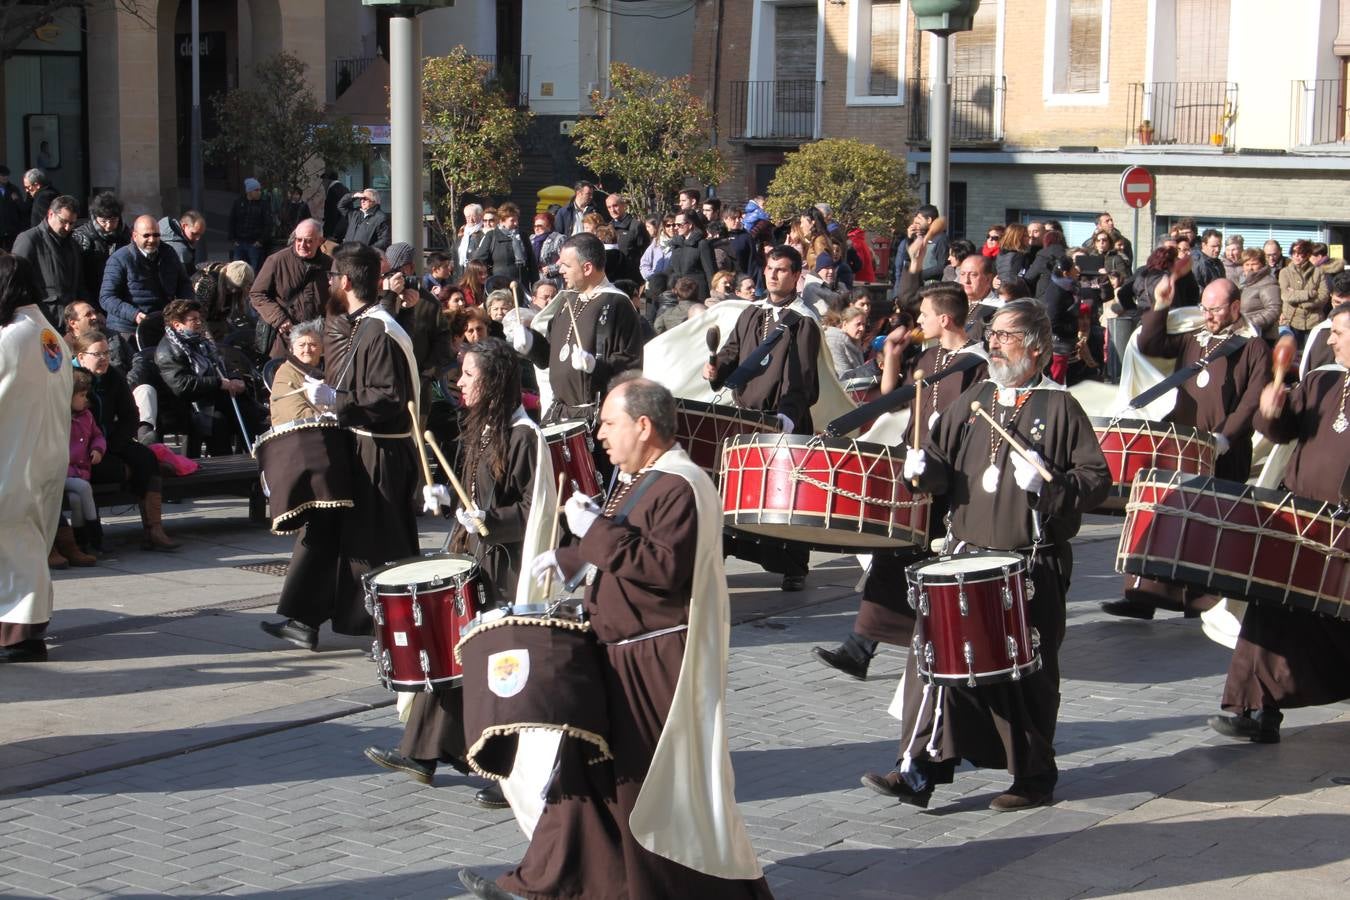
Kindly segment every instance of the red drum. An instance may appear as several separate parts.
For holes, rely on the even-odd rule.
[[[693,462],[715,479],[720,469],[722,445],[726,439],[738,434],[777,433],[781,428],[775,415],[771,413],[744,409],[730,405],[709,403],[676,397],[676,440],[683,446]]]
[[[733,436],[723,450],[721,486],[725,524],[748,534],[840,552],[886,551],[927,544],[930,497],[912,493],[902,474],[902,457],[887,446],[845,439],[774,434]]]
[[[1201,475],[1213,475],[1216,455],[1214,442],[1210,434],[1185,425],[1153,421],[1092,417],[1091,420],[1112,477],[1112,486],[1110,492],[1097,511],[1123,512],[1135,474],[1144,469],[1161,469]]]
[[[1136,475],[1126,511],[1116,562],[1117,572],[1153,578],[1251,602],[1297,607],[1343,619],[1350,619],[1350,532],[1346,509],[1284,492],[1202,476],[1147,469]]]
[[[1021,555],[1002,551],[975,551],[931,559],[907,567],[909,601],[917,613],[913,645],[918,671],[930,683],[974,686],[984,683],[1014,681],[1041,668],[1039,632],[1029,624],[1028,604],[1035,591],[1026,578],[1026,561]]]
[[[576,616],[555,612],[552,607],[533,606],[490,611],[472,620],[454,654],[462,660],[464,679],[464,726],[468,747],[467,758],[474,769],[487,777],[506,778],[512,773],[520,733],[532,730],[554,731],[582,741],[592,763],[612,758],[607,739],[608,723],[600,661],[601,649],[587,622]]]
[[[374,655],[385,687],[398,691],[435,690],[437,686],[459,681],[461,671],[453,652],[464,626],[483,608],[485,597],[477,563],[472,557],[445,553],[397,561],[369,572],[365,577],[366,606],[375,621]]]
[[[579,491],[595,499],[603,498],[604,492],[592,453],[593,443],[589,424],[583,420],[571,420],[542,427],[550,451],[554,473],[567,473],[568,484],[573,492]]]

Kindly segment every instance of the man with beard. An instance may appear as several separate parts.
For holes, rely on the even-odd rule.
[[[1017,679],[974,686],[926,684],[919,679],[916,654],[911,653],[896,698],[902,731],[896,768],[883,775],[868,773],[861,780],[866,787],[909,804],[927,808],[936,784],[951,783],[956,765],[964,759],[979,767],[1006,767],[1013,776],[1012,786],[990,803],[995,812],[1018,810],[1052,803],[1057,774],[1053,744],[1059,703],[1058,651],[1065,634],[1067,593],[1073,564],[1070,542],[1080,528],[1082,514],[1105,498],[1111,479],[1091,422],[1071,394],[1041,374],[1052,351],[1051,323],[1039,303],[1026,299],[1009,302],[994,315],[987,333],[990,348],[989,379],[968,389],[941,415],[923,449],[907,454],[903,471],[925,494],[946,495],[950,504],[949,534],[955,551],[983,549],[1018,552],[1028,561],[1028,618],[1040,637],[1041,669]],[[1048,481],[971,407],[977,401],[1053,476]]]
[[[320,250],[322,239],[321,224],[310,218],[296,227],[290,245],[270,255],[260,268],[249,292],[249,301],[264,324],[260,331],[265,336],[258,349],[274,358],[284,358],[287,354],[289,331],[295,325],[324,315],[329,293],[329,273],[332,263],[331,258]]]
[[[1198,374],[1176,388],[1175,408],[1163,420],[1190,426],[1213,435],[1216,456],[1215,477],[1245,483],[1251,469],[1253,423],[1262,390],[1271,378],[1270,348],[1241,316],[1241,293],[1234,283],[1223,277],[1207,285],[1200,299],[1205,324],[1199,331],[1174,334],[1167,333],[1167,318],[1173,294],[1165,283],[1157,289],[1155,307],[1142,315],[1138,338],[1138,350],[1145,355],[1174,360],[1174,371],[1197,362],[1202,366]],[[1104,602],[1101,609],[1113,615],[1151,620],[1157,608],[1184,609],[1184,589],[1128,575],[1123,599]],[[1200,595],[1191,590],[1190,600]],[[1227,353],[1236,343],[1240,349]]]
[[[52,325],[59,324],[59,315],[65,304],[79,298],[83,283],[80,255],[72,236],[78,217],[78,204],[74,197],[64,195],[54,199],[47,208],[45,221],[19,234],[14,244],[13,254],[25,258],[31,264],[43,295],[37,304]]]
[[[926,440],[938,418],[966,390],[987,377],[984,347],[965,333],[966,296],[951,283],[922,287],[918,324],[924,335],[936,335],[937,343],[917,356],[907,367],[903,361],[914,337],[907,326],[890,333],[883,345],[882,395],[901,387],[913,385],[915,371],[924,372],[924,390],[918,406],[920,443]],[[852,633],[837,649],[814,647],[812,652],[825,664],[863,681],[865,677],[879,642],[908,648],[915,617],[904,596],[905,567],[931,555],[931,539],[941,537],[945,528],[946,497],[935,496],[929,511],[929,540],[921,547],[893,555],[874,554]],[[942,374],[969,361],[976,364],[941,378]]]
[[[411,504],[418,465],[412,440],[417,423],[410,418],[408,403],[417,401],[418,381],[413,347],[407,334],[379,303],[380,255],[368,246],[349,242],[336,249],[329,281],[330,319],[340,319],[350,336],[340,362],[327,361],[324,380],[306,378],[305,395],[317,409],[331,411],[354,438],[353,508],[310,521],[297,543],[290,567],[305,573],[292,594],[284,590],[277,610],[287,621],[260,623],[264,631],[303,648],[316,649],[319,625],[330,618],[337,633],[370,635],[373,623],[364,606],[361,579],[369,570],[417,554],[418,534]]]

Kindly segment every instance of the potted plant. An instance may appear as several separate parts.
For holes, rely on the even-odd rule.
[[[1149,145],[1153,143],[1154,129],[1150,120],[1144,119],[1137,125],[1137,133],[1138,143],[1142,145]]]

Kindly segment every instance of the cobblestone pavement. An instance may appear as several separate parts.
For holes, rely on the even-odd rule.
[[[775,893],[779,898],[1066,897],[1122,894],[1203,896],[1344,897],[1350,884],[1350,789],[1330,779],[1350,772],[1343,750],[1350,731],[1347,706],[1291,711],[1285,722],[1285,742],[1272,747],[1224,743],[1203,724],[1216,709],[1228,652],[1202,637],[1196,623],[1169,616],[1152,623],[1110,620],[1095,605],[1118,591],[1109,526],[1078,546],[1067,639],[1062,653],[1063,701],[1057,739],[1061,777],[1054,807],[1013,814],[991,813],[987,802],[1009,782],[1006,773],[963,769],[926,812],[902,806],[859,787],[858,776],[893,763],[898,727],[885,713],[905,658],[894,648],[882,651],[867,682],[855,682],[821,666],[808,652],[813,644],[835,642],[847,633],[856,603],[838,598],[735,627],[730,671],[729,724],[741,807]],[[376,708],[0,797],[0,894],[9,897],[261,896],[343,898],[460,896],[455,869],[470,864],[495,874],[519,859],[525,842],[509,814],[480,811],[470,803],[477,781],[442,774],[430,789],[369,765],[361,748],[396,743],[400,731],[391,708]]]

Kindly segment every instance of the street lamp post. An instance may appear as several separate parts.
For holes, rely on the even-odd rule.
[[[947,38],[951,34],[972,29],[974,15],[979,6],[979,0],[913,0],[912,5],[918,29],[930,32],[939,38],[935,43],[930,65],[930,73],[932,84],[929,131],[931,141],[930,182],[930,199],[942,215],[949,215],[951,95],[949,72],[949,51]]]

